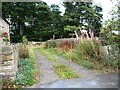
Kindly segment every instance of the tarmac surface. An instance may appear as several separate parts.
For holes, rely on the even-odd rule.
[[[41,85],[40,88],[118,88],[118,74],[116,73],[110,73],[112,74],[107,74],[103,75],[105,74],[101,75],[98,75],[92,78],[80,78],[68,80],[64,80],[56,81],[56,82],[44,85]]]

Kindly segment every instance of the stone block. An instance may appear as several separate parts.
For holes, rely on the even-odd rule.
[[[6,66],[13,65],[14,64],[14,60],[10,61],[5,61],[2,65],[2,66]]]
[[[3,46],[2,49],[2,54],[9,54],[13,52],[13,51],[11,46]]]
[[[5,70],[13,70],[14,69],[14,65],[10,65],[8,66],[2,66],[2,69]]]
[[[2,57],[2,61],[10,61],[14,59],[12,54],[8,54],[10,55],[3,55]]]

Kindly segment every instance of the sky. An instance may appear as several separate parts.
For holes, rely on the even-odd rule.
[[[112,3],[111,0],[93,0],[93,3],[96,4],[100,5],[103,9],[103,13],[102,11],[103,17],[103,21],[108,20],[110,17],[109,11],[110,13],[110,11],[113,7],[113,5],[114,7],[116,3],[117,5],[117,1],[116,0],[112,0]],[[63,6],[62,5],[62,0],[42,0],[45,1],[50,7],[51,4],[55,4],[60,6],[60,12],[61,10],[64,14],[64,10],[65,10]]]

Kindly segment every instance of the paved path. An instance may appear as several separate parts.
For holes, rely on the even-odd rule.
[[[58,81],[53,83],[40,86],[39,88],[118,88],[118,74],[116,73],[111,73],[113,74],[108,74],[104,75],[103,73],[103,75],[99,75],[92,78],[81,78],[77,79],[63,80]]]
[[[55,81],[60,80],[59,76],[53,72],[53,64],[55,63],[53,63],[48,60],[46,60],[45,56],[41,55],[38,51],[36,51],[37,59],[39,71],[39,77],[40,83],[38,84],[46,84],[51,83]],[[54,77],[54,78],[53,79],[53,77]]]
[[[46,57],[42,55],[37,51],[35,53],[37,57],[37,61],[39,73],[39,77],[38,77],[40,82],[35,85],[29,88],[80,88],[89,87],[93,88],[98,87],[102,87],[100,86],[105,87],[109,86],[112,87],[116,87],[117,85],[117,79],[116,75],[118,74],[113,75],[115,74],[108,76],[110,75],[100,75],[96,73],[93,71],[91,71],[80,66],[79,66],[73,62],[69,60],[65,60],[65,59],[59,57],[60,59],[61,60],[53,61],[46,60]],[[58,75],[53,72],[53,64],[56,64],[54,63],[64,64],[68,65],[68,66],[80,75],[80,78],[76,78],[67,80],[61,80]]]

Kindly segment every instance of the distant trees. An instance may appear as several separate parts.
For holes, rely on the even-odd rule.
[[[23,35],[27,35],[26,36],[29,41],[45,41],[54,37],[54,38],[69,37],[74,37],[74,30],[78,30],[84,26],[86,30],[87,29],[90,28],[95,31],[95,35],[98,36],[99,36],[100,27],[101,27],[102,14],[100,13],[102,10],[102,8],[98,6],[92,6],[92,3],[78,2],[68,2],[64,3],[65,11],[64,15],[62,16],[60,15],[61,13],[59,9],[61,8],[57,5],[54,5],[54,4],[49,7],[46,3],[41,1],[42,2],[4,2],[2,5],[2,16],[7,19],[10,23],[11,38],[13,42],[17,42],[21,40],[22,40]]]

